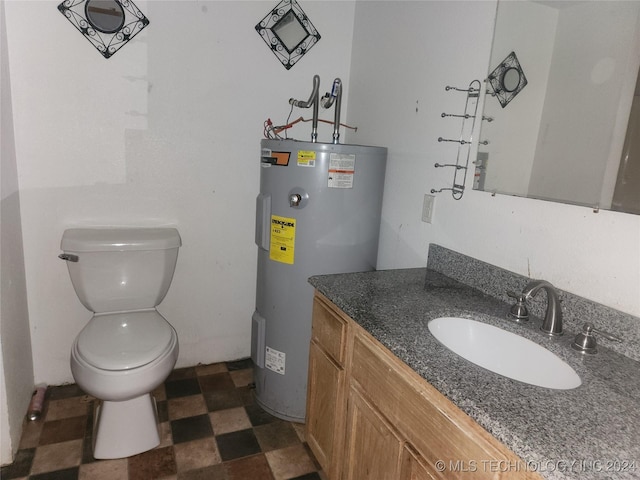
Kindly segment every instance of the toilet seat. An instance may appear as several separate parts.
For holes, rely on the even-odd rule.
[[[174,346],[175,329],[154,309],[149,310],[119,313],[103,314],[96,314],[83,329],[76,339],[77,353],[82,360],[95,367],[103,370],[116,371],[128,370],[144,366],[164,355]]]

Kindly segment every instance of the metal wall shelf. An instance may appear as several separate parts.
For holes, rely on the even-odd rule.
[[[463,196],[466,184],[466,176],[468,168],[478,106],[479,96],[481,84],[479,80],[473,80],[466,89],[461,89],[456,87],[446,86],[445,91],[462,92],[466,93],[466,102],[463,114],[455,114],[441,113],[442,118],[446,118],[450,117],[454,118],[461,119],[461,130],[459,139],[451,139],[439,137],[437,142],[445,142],[457,144],[457,154],[455,163],[447,164],[434,163],[435,168],[445,168],[450,167],[454,168],[454,175],[452,187],[442,188],[438,190],[431,189],[432,194],[439,193],[445,191],[451,191],[452,197],[456,200],[460,200]],[[489,142],[482,142],[486,144]]]

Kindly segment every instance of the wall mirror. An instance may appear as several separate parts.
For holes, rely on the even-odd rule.
[[[283,0],[266,15],[264,19],[255,26],[256,30],[287,70],[300,60],[304,54],[322,38],[296,0]]]
[[[136,6],[131,0],[66,0],[58,5],[58,9],[74,26],[105,58],[109,58],[149,24],[149,20]]]
[[[481,129],[479,144],[474,189],[626,212],[640,214],[640,90],[638,83],[640,63],[640,2],[611,0],[569,1],[499,1],[497,9],[489,75],[514,51],[526,75],[527,87],[503,106],[487,80],[484,107],[484,120]],[[505,88],[517,87],[517,72],[509,72],[508,66],[502,72]]]

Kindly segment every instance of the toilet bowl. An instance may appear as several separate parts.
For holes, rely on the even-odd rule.
[[[170,228],[90,228],[84,229],[69,229],[64,232],[61,244],[63,252],[59,257],[66,260],[72,283],[81,303],[94,314],[74,340],[70,357],[71,371],[76,382],[82,390],[101,401],[94,418],[93,453],[96,459],[125,458],[151,449],[160,444],[156,404],[151,392],[163,383],[175,365],[179,352],[177,332],[155,308],[165,297],[171,282],[181,241],[177,230]]]

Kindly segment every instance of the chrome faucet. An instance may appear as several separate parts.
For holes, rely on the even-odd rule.
[[[541,280],[535,280],[527,284],[521,293],[526,299],[530,299],[536,296],[541,289],[546,290],[547,298],[547,308],[544,320],[540,330],[552,336],[558,336],[563,334],[562,317],[562,312],[559,298],[555,287],[547,281]]]
[[[616,342],[622,342],[622,339],[609,333],[595,328],[593,324],[588,322],[584,324],[582,332],[577,334],[572,344],[572,348],[582,353],[591,354],[597,354],[597,340],[593,333],[597,333],[608,340]]]

